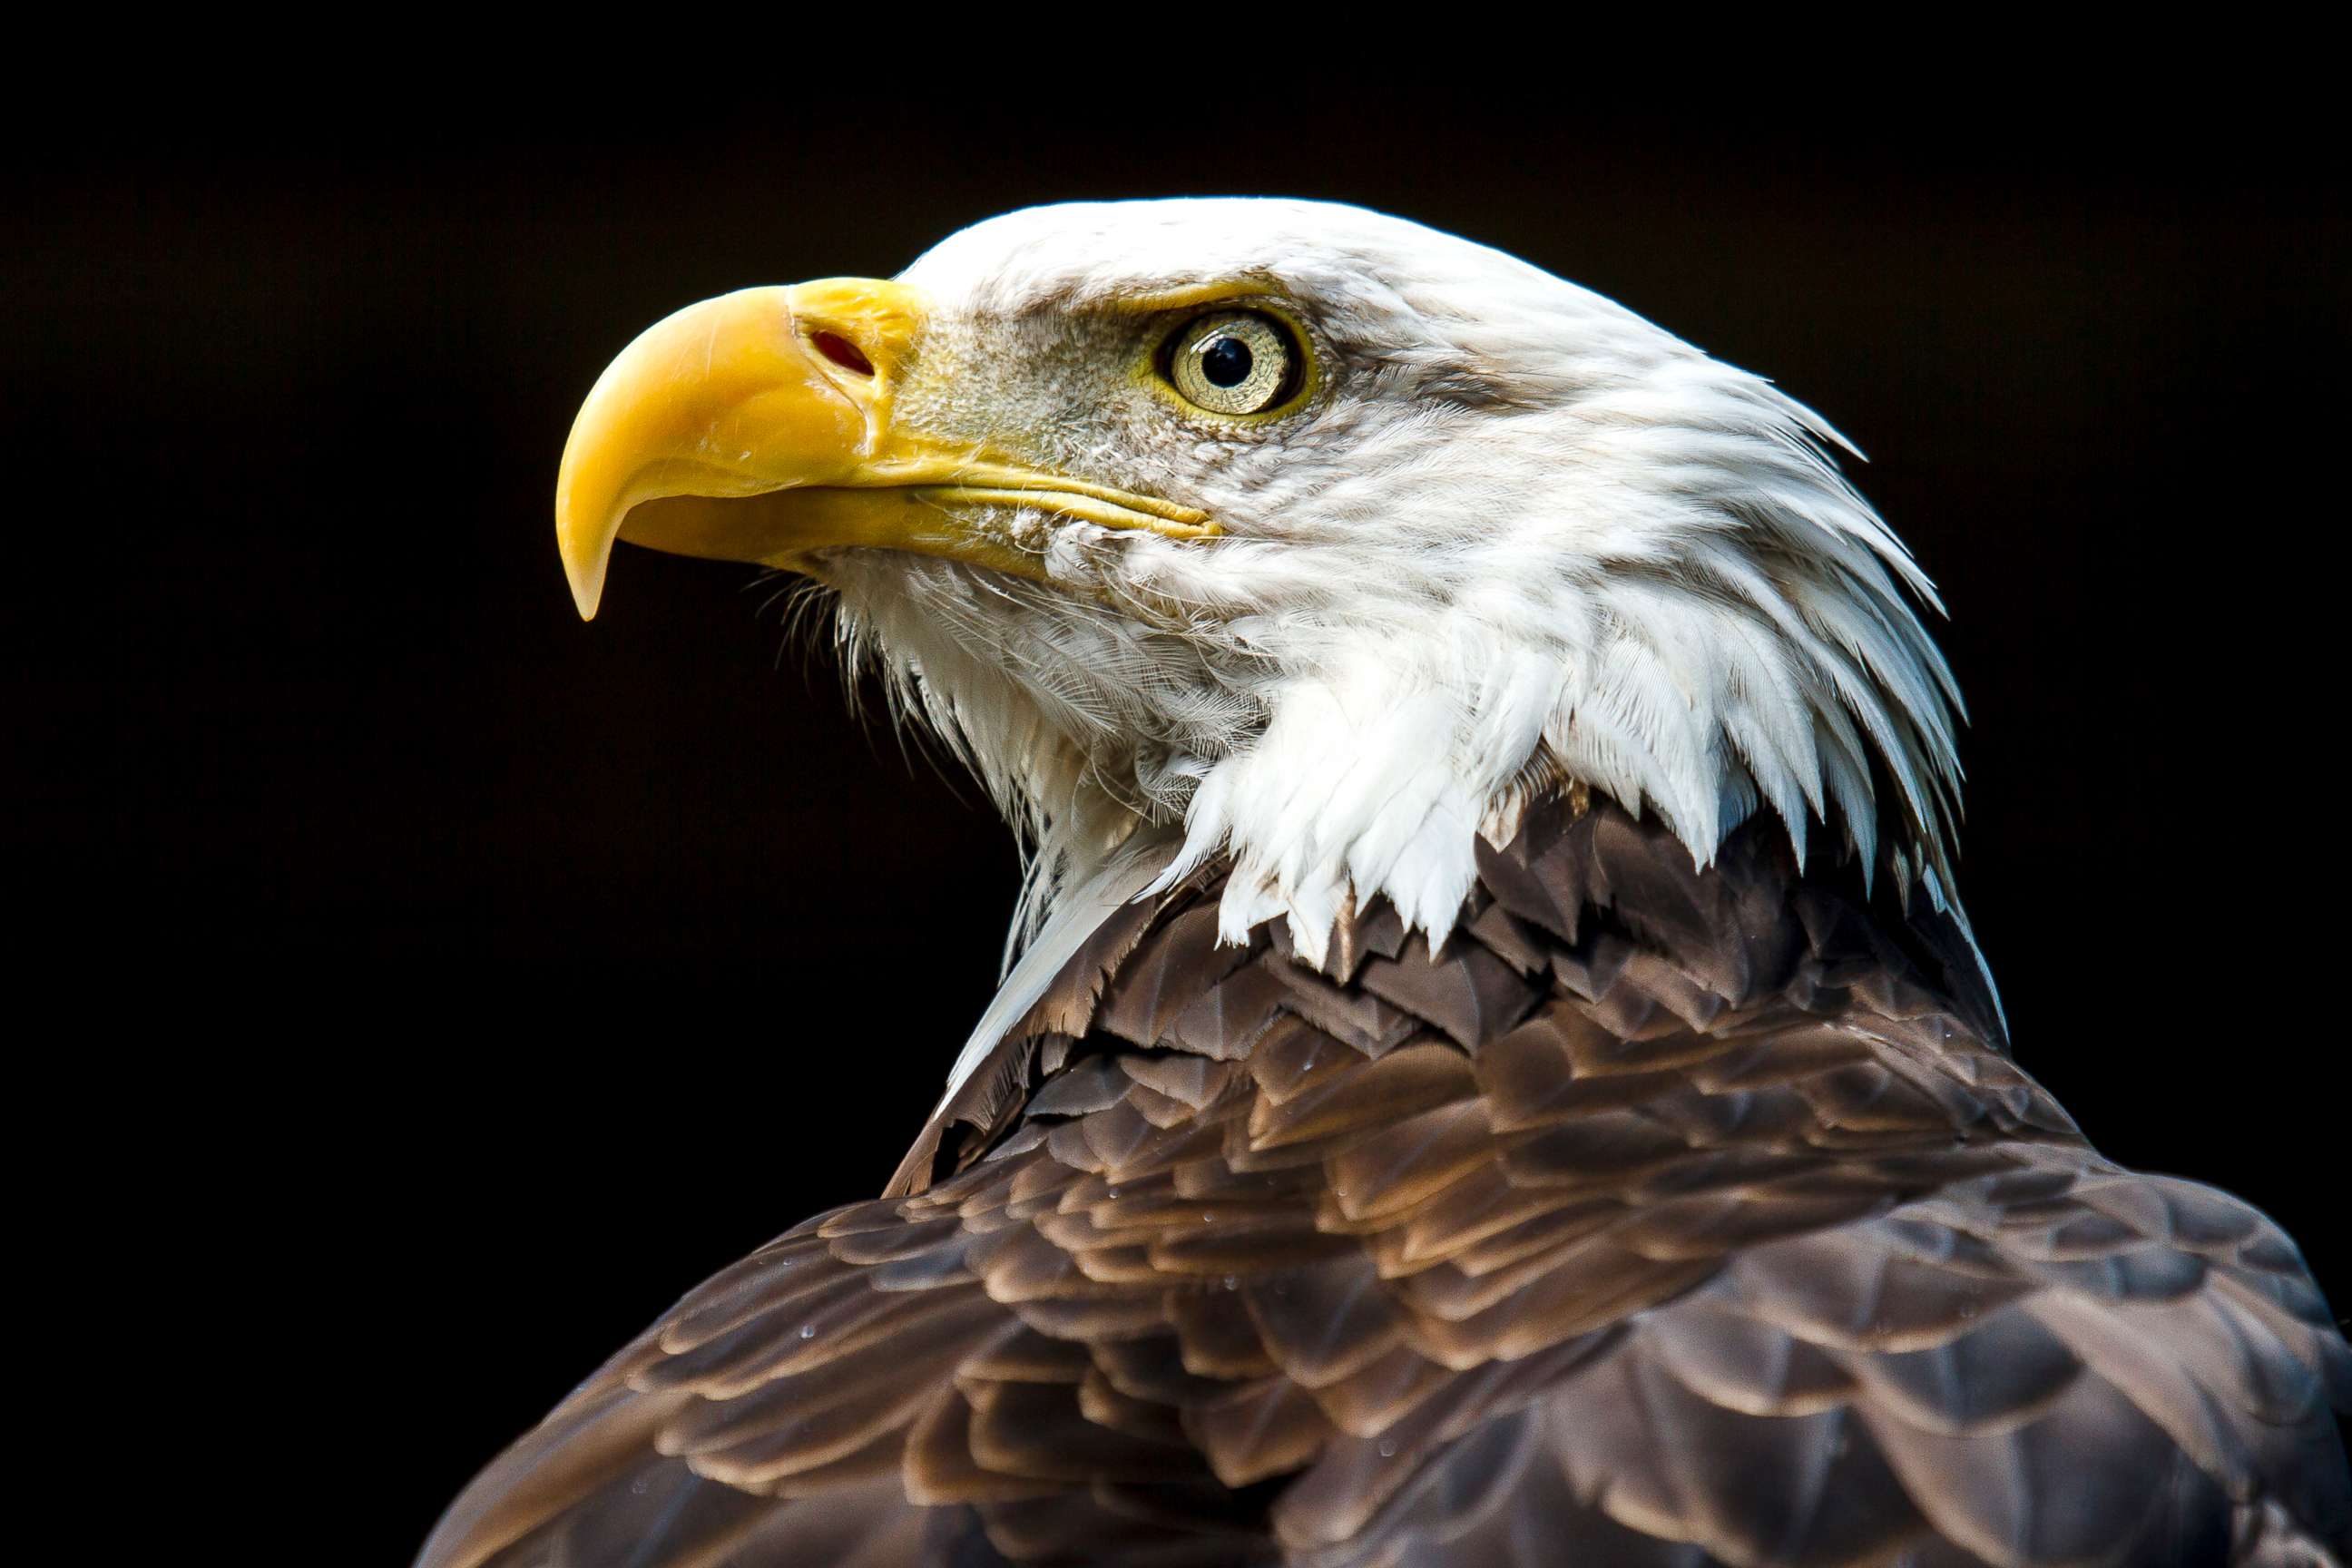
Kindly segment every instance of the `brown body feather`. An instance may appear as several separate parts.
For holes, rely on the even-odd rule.
[[[1109,921],[911,1152],[890,1196],[814,1218],[697,1290],[477,1479],[427,1544],[425,1568],[1059,1564],[1160,1565],[2321,1563],[2347,1553],[2352,1502],[2336,1413],[2352,1405],[2352,1357],[2290,1241],[2260,1215],[2213,1189],[2116,1169],[2011,1060],[1963,941],[1940,917],[1892,915],[1838,872],[1801,877],[1770,831],[1744,830],[1703,873],[1671,837],[1608,805],[1539,809],[1507,850],[1486,854],[1468,920],[1434,960],[1382,904],[1347,921],[1319,971],[1264,928],[1246,949],[1215,944],[1216,873]]]

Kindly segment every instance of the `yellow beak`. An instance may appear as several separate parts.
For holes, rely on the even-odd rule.
[[[582,617],[593,617],[615,538],[679,553],[795,567],[815,550],[851,546],[919,552],[1036,576],[1039,556],[1014,545],[1001,529],[1008,508],[1024,507],[1105,526],[1199,538],[1219,532],[1200,511],[1009,462],[986,444],[945,440],[897,427],[890,412],[923,327],[926,302],[919,291],[887,280],[833,279],[791,287],[750,289],[689,307],[648,328],[603,373],[576,417],[560,469],[556,504],[558,546]]]

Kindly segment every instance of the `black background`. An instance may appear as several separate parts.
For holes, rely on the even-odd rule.
[[[485,90],[408,102],[185,100],[163,115],[25,132],[7,205],[5,421],[17,548],[7,574],[10,868],[27,1102],[67,1152],[44,1167],[42,1212],[170,1300],[212,1400],[333,1457],[318,1490],[373,1561],[398,1561],[474,1468],[689,1284],[810,1212],[878,1187],[991,990],[1017,871],[1009,839],[971,788],[845,718],[833,669],[785,647],[746,570],[625,551],[594,626],[575,620],[552,548],[549,500],[569,417],[601,366],[641,326],[685,302],[749,283],[896,271],[938,237],[1006,207],[1061,197],[1273,192],[1361,201],[1496,244],[1601,290],[1811,403],[1874,457],[1859,479],[1941,585],[1954,616],[1942,636],[1972,704],[1962,886],[2007,999],[2020,1055],[2116,1158],[2230,1185],[2288,1225],[2340,1305],[2352,1292],[2352,1233],[2341,1218],[2341,961],[2336,955],[2341,663],[2292,645],[2344,516],[2340,437],[2303,445],[2292,416],[2343,404],[2347,208],[2325,127],[2285,100],[2217,111],[2192,94],[2056,109],[1984,100],[1795,116],[1748,102],[1717,118],[1381,111],[1250,132],[1251,103],[1165,120],[963,103],[929,114],[777,93],[725,117],[611,104],[592,117],[488,110]]]

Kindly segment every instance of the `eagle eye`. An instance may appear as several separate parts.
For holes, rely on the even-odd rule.
[[[1256,415],[1278,405],[1297,390],[1303,358],[1288,328],[1274,317],[1255,311],[1223,310],[1199,317],[1180,329],[1170,342],[1166,376],[1189,403],[1211,413],[1231,416]]]

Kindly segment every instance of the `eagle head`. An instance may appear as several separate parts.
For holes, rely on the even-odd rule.
[[[829,595],[845,668],[877,668],[896,712],[932,731],[982,778],[1033,852],[1028,920],[1142,845],[1161,884],[1216,854],[1232,858],[1220,922],[1228,939],[1276,917],[1314,961],[1349,902],[1383,895],[1437,946],[1474,882],[1475,839],[1507,840],[1529,801],[1580,787],[1657,816],[1704,865],[1730,829],[1769,805],[1802,858],[1812,834],[1946,906],[1958,795],[1956,685],[1915,609],[1934,589],[1829,456],[1843,439],[1808,408],[1607,300],[1491,248],[1350,205],[1235,198],[1053,205],[1008,214],[952,236],[892,281],[841,279],[745,290],[688,308],[649,329],[604,372],[576,419],[559,479],[558,541],[583,615],[595,611],[614,540],[790,570]]]

